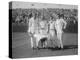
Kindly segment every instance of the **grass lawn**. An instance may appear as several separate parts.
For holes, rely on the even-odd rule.
[[[27,32],[22,33],[24,32],[15,32],[13,33],[12,34],[12,57],[15,58],[25,58],[29,57],[27,58],[32,57],[38,57],[51,56],[55,56],[68,55],[75,55],[79,52],[76,50],[78,50],[76,46],[78,45],[78,35],[74,33],[64,33],[63,36],[62,40],[63,38],[63,43],[65,47],[65,49],[63,50],[47,49],[36,50],[32,50],[30,47],[30,38],[27,33]],[[69,47],[74,47],[72,48],[67,48]],[[67,46],[67,47],[66,48],[66,46]]]

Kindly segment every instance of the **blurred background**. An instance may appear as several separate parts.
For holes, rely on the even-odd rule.
[[[63,31],[65,32],[74,33],[78,33],[78,10],[76,9],[64,9],[52,8],[48,8],[44,9],[46,8],[40,9],[31,8],[29,9],[24,9],[19,8],[15,9],[10,9],[8,10],[12,12],[12,21],[11,19],[12,23],[12,31],[15,32],[26,32],[28,28],[28,19],[30,14],[32,13],[35,17],[40,18],[42,17],[42,20],[50,20],[50,17],[57,18],[55,19],[59,18],[56,16],[61,15],[59,16],[63,15],[63,19],[67,21],[67,26],[65,30]]]

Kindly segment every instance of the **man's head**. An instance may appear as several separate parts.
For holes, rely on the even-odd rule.
[[[29,15],[29,18],[33,17],[33,14],[31,12]]]
[[[64,19],[64,14],[60,14],[59,19],[62,19],[60,18]]]

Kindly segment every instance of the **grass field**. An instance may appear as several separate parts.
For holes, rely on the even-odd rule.
[[[56,49],[58,50],[54,49],[50,48],[52,49],[44,49],[36,50],[32,50],[30,47],[30,38],[27,32],[13,32],[12,35],[12,57],[15,58],[25,58],[29,57],[27,58],[34,57],[39,57],[52,56],[56,56],[69,55],[77,55],[78,53],[78,46],[77,48],[78,42],[78,35],[75,33],[64,33],[63,36],[62,40],[63,38],[64,50],[62,50]]]

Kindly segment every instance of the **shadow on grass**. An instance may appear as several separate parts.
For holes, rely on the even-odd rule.
[[[39,48],[39,50],[42,49],[48,49],[53,51],[58,50],[65,50],[70,49],[74,49],[78,48],[78,45],[65,45],[63,49],[56,47],[55,48],[51,47],[43,48]]]
[[[65,45],[63,49],[57,47],[53,48],[49,48],[49,49],[54,51],[55,50],[65,50],[70,49],[74,49],[78,48],[78,45]]]

